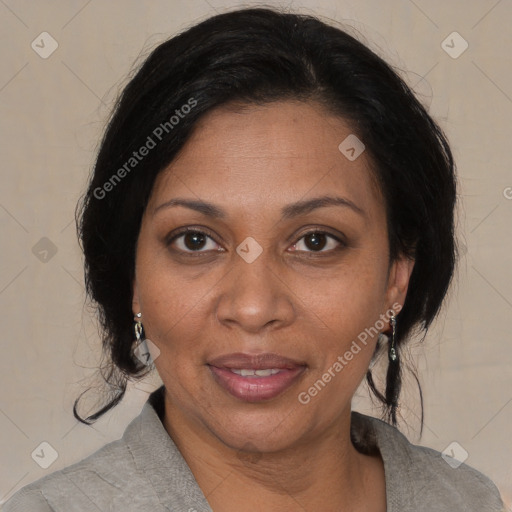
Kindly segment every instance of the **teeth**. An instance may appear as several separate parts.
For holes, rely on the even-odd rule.
[[[230,370],[234,373],[241,376],[246,377],[256,376],[261,377],[267,377],[278,373],[281,371],[278,369],[262,369],[258,370],[248,369],[235,369],[231,368]]]

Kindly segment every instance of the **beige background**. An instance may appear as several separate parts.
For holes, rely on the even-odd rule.
[[[0,220],[1,261],[0,276],[1,375],[0,398],[0,503],[23,485],[80,459],[107,442],[120,437],[130,419],[138,413],[149,392],[159,383],[156,377],[132,387],[123,404],[90,428],[76,422],[71,411],[73,400],[84,387],[98,360],[98,337],[89,311],[84,306],[82,264],[73,222],[74,206],[84,187],[100,135],[112,103],[141,49],[147,50],[192,23],[240,4],[221,0],[159,1],[47,1],[0,0],[1,61],[0,78],[1,161]],[[354,26],[376,51],[400,69],[447,132],[458,164],[461,199],[458,228],[463,244],[458,278],[449,304],[423,343],[413,346],[411,357],[416,361],[425,398],[425,432],[419,440],[417,393],[412,385],[402,410],[409,426],[401,428],[410,440],[442,451],[454,440],[470,454],[466,462],[493,478],[510,508],[512,504],[512,445],[510,439],[512,416],[512,273],[509,266],[512,243],[512,174],[511,170],[512,64],[511,0],[324,0],[281,3],[294,9],[315,13]],[[440,43],[455,30],[470,44],[467,50],[455,60],[444,51]],[[41,469],[30,455],[43,441],[49,443],[59,455],[49,469]],[[46,30],[59,43],[56,51],[44,60],[30,46]],[[367,413],[370,405],[362,388],[354,407]],[[455,51],[462,46],[454,40]]]

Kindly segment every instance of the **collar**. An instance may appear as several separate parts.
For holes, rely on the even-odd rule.
[[[123,437],[131,452],[138,470],[142,472],[150,483],[162,507],[171,510],[180,510],[200,512],[212,512],[210,507],[194,476],[182,455],[163,425],[165,388],[162,386],[150,395],[140,414],[127,428]],[[352,411],[351,416],[351,440],[358,451],[367,454],[380,453],[384,463],[388,511],[399,510],[397,503],[392,503],[391,496],[392,490],[405,485],[407,489],[412,482],[404,482],[403,477],[408,474],[402,466],[398,472],[394,466],[398,464],[397,460],[410,459],[409,447],[410,443],[396,428],[376,418]],[[402,475],[398,482],[397,475]]]

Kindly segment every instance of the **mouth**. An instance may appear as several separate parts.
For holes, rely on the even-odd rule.
[[[238,354],[231,354],[219,357],[209,362],[208,366],[217,384],[234,397],[245,402],[259,402],[269,400],[278,396],[291,387],[300,377],[307,367],[305,363],[297,361],[274,354],[267,353],[258,355]]]

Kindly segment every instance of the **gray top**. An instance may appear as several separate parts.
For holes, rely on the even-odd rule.
[[[212,512],[189,467],[164,427],[161,420],[164,409],[163,386],[150,395],[140,414],[128,425],[122,438],[108,444],[80,462],[46,476],[18,491],[2,507],[5,512]],[[397,429],[378,419],[352,411],[351,437],[359,452],[374,453],[379,449],[384,462],[388,512],[412,511],[417,512],[504,512],[504,506],[496,486],[485,476],[465,464],[453,469],[436,450],[411,444]]]

